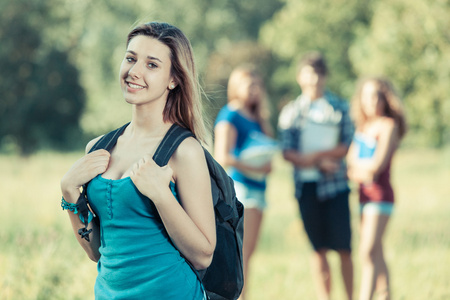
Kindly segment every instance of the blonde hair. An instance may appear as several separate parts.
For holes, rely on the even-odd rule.
[[[238,90],[240,86],[244,81],[244,79],[250,79],[258,81],[262,90],[261,98],[257,105],[251,110],[252,115],[262,127],[262,128],[266,128],[266,124],[270,117],[270,111],[268,107],[268,103],[267,99],[265,95],[265,91],[262,78],[253,66],[241,66],[234,69],[230,75],[228,82],[227,90],[227,94],[228,102],[236,101],[240,101]]]
[[[394,119],[399,129],[399,137],[402,138],[407,131],[407,125],[403,105],[401,100],[395,91],[391,82],[385,78],[377,77],[369,77],[361,79],[352,100],[352,106],[351,113],[357,127],[361,127],[367,120],[367,116],[362,108],[361,102],[362,94],[362,90],[365,84],[369,82],[373,82],[376,85],[378,97],[385,103],[385,107],[384,116]]]
[[[140,25],[132,30],[128,35],[127,44],[135,37],[141,35],[147,36],[155,39],[166,45],[170,49],[171,67],[171,73],[176,83],[176,87],[170,91],[168,97],[163,113],[163,121],[175,123],[192,131],[197,138],[204,144],[208,144],[210,137],[206,129],[205,122],[203,117],[202,98],[201,100],[202,91],[195,66],[194,58],[191,44],[187,38],[181,30],[174,26],[166,23],[151,22]]]

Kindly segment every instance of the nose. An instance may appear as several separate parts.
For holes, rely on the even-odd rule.
[[[136,63],[129,69],[128,74],[130,76],[133,78],[140,78],[142,75],[142,67],[141,69],[140,64]]]

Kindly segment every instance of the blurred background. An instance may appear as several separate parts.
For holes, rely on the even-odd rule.
[[[295,69],[298,58],[307,51],[318,50],[325,54],[331,71],[328,88],[347,100],[351,97],[358,77],[368,75],[384,75],[391,79],[405,102],[411,130],[404,145],[412,146],[441,147],[450,142],[450,5],[448,0],[340,0],[328,1],[270,0],[266,1],[252,0],[153,0],[141,1],[97,0],[5,0],[0,2],[0,144],[2,152],[16,152],[27,155],[41,148],[76,149],[88,139],[117,127],[130,118],[129,111],[122,98],[118,82],[118,71],[125,49],[126,34],[138,23],[155,20],[169,22],[182,29],[192,42],[203,86],[210,100],[206,106],[212,119],[226,100],[226,86],[228,75],[235,66],[244,63],[256,63],[265,78],[272,107],[274,124],[281,105],[297,96],[300,91],[295,81]]]
[[[92,299],[96,270],[75,241],[66,213],[61,212],[59,179],[82,154],[87,141],[130,120],[130,107],[123,101],[118,80],[119,67],[126,48],[126,35],[137,24],[150,21],[162,21],[174,24],[187,35],[193,46],[202,84],[208,98],[206,109],[211,121],[226,102],[226,83],[231,70],[244,62],[257,65],[265,80],[272,111],[273,126],[283,105],[301,92],[295,81],[296,62],[306,51],[317,50],[325,54],[330,68],[329,89],[345,99],[351,99],[358,77],[369,75],[383,75],[390,78],[404,101],[410,128],[394,163],[393,181],[398,193],[398,205],[386,237],[386,256],[392,270],[393,299],[450,299],[450,254],[450,200],[450,26],[450,0],[445,0],[186,0],[1,0],[0,8],[0,299]],[[255,255],[249,289],[249,299],[315,299],[308,262],[310,247],[301,227],[293,192],[291,168],[278,156],[268,182],[268,210],[259,247]],[[358,241],[358,212],[357,195],[353,192],[351,200],[354,247]],[[337,298],[343,295],[339,273],[334,275]],[[355,248],[355,291],[359,282],[359,267]],[[337,271],[338,260],[332,261]]]

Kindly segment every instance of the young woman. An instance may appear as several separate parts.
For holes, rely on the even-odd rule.
[[[381,299],[390,299],[388,268],[384,258],[382,240],[388,221],[392,212],[394,201],[394,195],[390,180],[391,161],[401,139],[406,131],[405,117],[400,99],[395,93],[390,82],[380,78],[369,78],[362,81],[353,98],[352,109],[353,115],[356,125],[356,132],[347,157],[349,178],[359,184],[360,205],[361,211],[360,240],[360,254],[362,262],[362,276],[360,294],[360,300],[371,299],[376,290]]]
[[[90,243],[76,233],[83,225],[78,215],[69,210],[70,219],[78,241],[92,260],[98,262],[98,275],[95,286],[95,299],[204,299],[204,293],[201,283],[186,261],[187,260],[197,269],[204,269],[209,266],[216,245],[215,224],[209,174],[202,148],[197,139],[189,138],[182,142],[166,166],[160,167],[153,161],[152,156],[167,130],[175,123],[190,129],[201,142],[206,140],[206,132],[201,115],[200,91],[190,43],[179,29],[169,24],[152,22],[133,29],[128,35],[127,48],[120,70],[119,80],[125,101],[131,105],[133,118],[110,153],[104,150],[97,150],[79,159],[65,175],[61,182],[63,207],[73,207],[80,195],[80,187],[89,181],[88,198],[93,211],[99,218],[99,226],[94,222],[89,223]],[[87,143],[86,154],[90,149],[99,137]]]
[[[244,288],[239,299],[244,299],[249,270],[249,262],[257,243],[264,210],[266,206],[265,193],[266,185],[265,176],[272,170],[270,161],[265,162],[261,165],[253,165],[242,159],[243,151],[249,151],[252,144],[259,149],[270,148],[272,143],[268,137],[273,134],[268,121],[269,114],[267,110],[263,84],[261,77],[250,67],[239,67],[231,73],[228,84],[228,104],[222,108],[217,117],[215,129],[215,143],[214,152],[216,160],[223,166],[228,169],[230,176],[234,181],[237,198],[244,204],[244,233],[243,248]]]

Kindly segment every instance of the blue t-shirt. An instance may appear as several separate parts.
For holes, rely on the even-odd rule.
[[[262,129],[259,123],[244,116],[238,111],[233,109],[229,105],[225,105],[220,111],[216,119],[215,126],[219,123],[224,121],[229,123],[235,127],[237,132],[237,136],[235,148],[232,150],[232,154],[236,157],[239,157],[240,153],[245,149],[249,139],[252,134],[257,133],[263,133]],[[258,181],[251,179],[247,177],[241,172],[237,169],[232,167],[228,169],[229,176],[234,180],[240,182],[249,186],[253,188],[264,190],[266,187],[266,183],[265,179]]]

